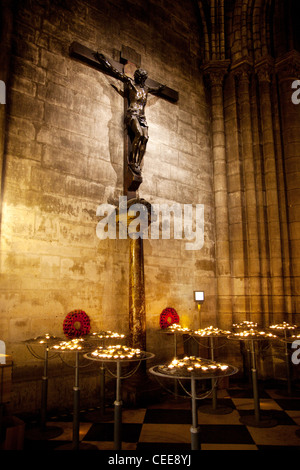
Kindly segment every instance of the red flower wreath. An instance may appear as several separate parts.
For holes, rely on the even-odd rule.
[[[75,310],[69,313],[68,313],[64,320],[63,325],[63,329],[64,333],[68,338],[72,338],[81,337],[88,334],[90,330],[90,320],[88,316],[84,311],[80,310]]]
[[[165,308],[160,315],[160,327],[164,329],[174,323],[179,323],[179,317],[175,309],[173,308]]]

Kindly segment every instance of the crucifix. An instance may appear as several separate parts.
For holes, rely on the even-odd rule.
[[[149,78],[147,72],[140,68],[141,57],[133,49],[123,46],[120,55],[120,62],[115,60],[106,58],[103,54],[93,51],[77,42],[72,42],[70,49],[70,55],[107,74],[123,82],[124,84],[124,112],[126,128],[124,146],[124,172],[123,185],[124,194],[130,199],[136,197],[136,192],[142,182],[141,165],[145,152],[148,139],[148,127],[145,115],[145,109],[148,93],[154,94],[160,97],[175,103],[178,99],[178,92]]]
[[[148,138],[148,128],[144,112],[148,93],[155,94],[174,103],[178,101],[178,92],[149,78],[146,71],[140,68],[141,57],[134,50],[128,47],[123,47],[120,56],[120,61],[106,58],[103,54],[94,51],[74,41],[70,48],[70,55],[106,74],[118,79],[124,83],[124,110],[126,129],[124,137],[123,194],[128,198],[127,207],[132,203],[142,201],[137,198],[137,191],[142,181],[141,165],[146,149]],[[146,331],[145,308],[144,281],[143,241],[141,237],[130,238],[129,284],[129,317],[130,345],[145,350],[146,346]],[[145,201],[145,205],[150,204]]]

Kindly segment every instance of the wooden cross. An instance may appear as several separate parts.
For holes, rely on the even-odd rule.
[[[131,140],[127,131],[124,137],[125,138],[124,147],[124,158],[123,173],[124,173],[123,182],[124,186],[123,190],[128,199],[136,198],[136,192],[142,182],[142,174],[134,172],[128,163],[131,150]],[[108,60],[115,70],[128,76],[132,77],[135,71],[140,65],[141,57],[134,50],[128,47],[123,47],[120,56],[120,62],[110,59]],[[114,76],[97,58],[97,53],[77,42],[73,42],[70,47],[70,55],[75,58],[99,70],[104,73]],[[178,101],[178,92],[166,86],[164,86],[148,77],[146,81],[146,86],[150,88],[150,93],[155,90],[160,90],[154,94],[174,103]],[[124,111],[126,116],[126,114],[128,103],[125,95],[124,98]]]

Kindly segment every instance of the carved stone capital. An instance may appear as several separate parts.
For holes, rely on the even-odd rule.
[[[281,81],[300,79],[300,54],[297,50],[293,50],[285,54],[284,54],[276,59],[275,68],[280,82]]]
[[[251,76],[253,72],[253,66],[252,61],[251,61],[247,58],[243,60],[236,63],[232,65],[231,70],[235,77],[238,83],[249,83],[250,81]]]
[[[274,61],[272,57],[268,56],[269,57],[265,57],[257,62],[255,65],[255,71],[258,78],[259,82],[266,82],[270,83],[274,74],[275,70],[274,67]]]
[[[223,84],[224,78],[228,71],[229,66],[230,62],[229,60],[222,60],[218,61],[211,61],[205,64],[202,69],[204,74],[204,76],[211,87],[217,87],[217,86],[221,87]]]

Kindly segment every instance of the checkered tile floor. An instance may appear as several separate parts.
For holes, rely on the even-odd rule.
[[[218,390],[218,408],[226,408],[226,413],[211,413],[212,398],[198,400],[198,421],[200,428],[201,450],[300,450],[300,394],[296,391],[291,397],[287,394],[284,386],[280,388],[272,388],[260,387],[260,408],[262,417],[266,416],[275,420],[275,426],[269,427],[255,427],[243,424],[240,420],[241,417],[254,414],[254,405],[251,387],[235,386],[227,389]],[[130,409],[123,407],[122,418],[122,450],[173,453],[191,450],[191,438],[190,429],[192,420],[190,399],[175,398],[170,395],[160,402],[146,408]],[[82,411],[80,415],[80,439],[82,443],[94,444],[98,450],[113,450],[113,433],[114,425],[113,420],[102,422],[92,422],[90,418],[97,410],[88,412]],[[64,444],[72,442],[72,414],[69,415],[52,417],[47,424],[62,427],[63,433],[58,437],[44,441],[36,441],[25,438],[24,450],[55,450]]]

